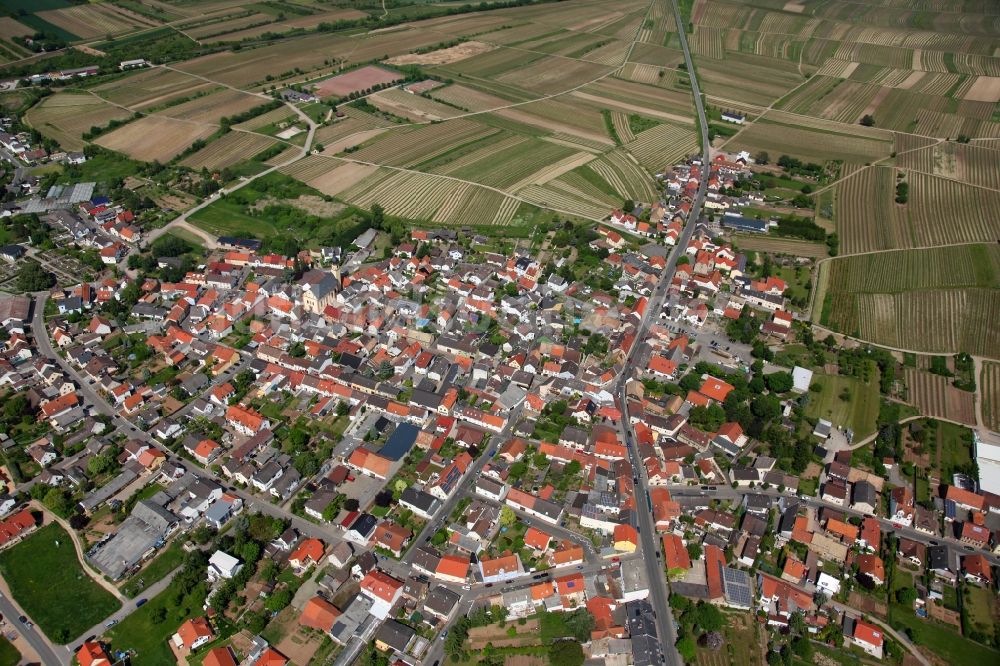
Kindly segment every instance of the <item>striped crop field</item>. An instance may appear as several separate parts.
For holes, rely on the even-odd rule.
[[[985,362],[983,366],[983,372],[978,382],[982,395],[982,414],[986,426],[994,431],[1000,431],[1000,363],[994,362]]]
[[[454,84],[430,91],[432,98],[472,112],[479,112],[497,108],[508,105],[512,101],[491,93],[487,93],[464,85]]]
[[[753,153],[764,150],[776,155],[787,154],[804,160],[822,164],[830,160],[862,163],[888,157],[892,149],[891,134],[884,131],[876,133],[861,133],[856,130],[861,127],[840,125],[837,129],[824,126],[829,121],[817,120],[808,120],[770,111],[765,117],[747,127],[725,145],[726,151],[745,150]]]
[[[611,111],[611,117],[613,126],[620,140],[625,143],[631,142],[635,139],[635,135],[633,134],[630,126],[628,114],[620,111]]]
[[[251,131],[257,130],[270,125],[274,125],[292,118],[295,114],[285,105],[254,117],[233,127]]]
[[[654,172],[674,163],[698,150],[697,136],[692,128],[668,123],[665,123],[639,133],[633,141],[625,144],[625,148],[635,157],[642,166]]]
[[[947,377],[911,368],[905,368],[903,376],[903,380],[907,388],[907,401],[916,407],[922,415],[945,418],[974,426],[976,422],[974,393],[955,388]]]
[[[352,154],[352,158],[361,161],[394,166],[408,166],[423,162],[499,131],[474,122],[459,119],[449,122],[402,129],[381,135]]]
[[[956,353],[961,351],[1000,358],[1000,328],[997,323],[1000,312],[1000,248],[991,244],[931,248],[832,258],[822,264],[819,283],[822,293],[817,298],[820,324],[848,334],[888,347],[934,353]]]
[[[1000,191],[1000,150],[984,147],[980,144],[961,144],[953,142],[945,142],[897,155],[898,168],[918,171]]]
[[[509,188],[524,181],[554,164],[570,157],[576,153],[572,148],[533,138],[526,143],[518,144],[485,156],[478,160],[451,171],[455,177],[503,189]]]
[[[646,84],[657,84],[664,76],[659,75],[664,69],[653,65],[634,63],[631,62],[624,65],[621,71],[617,76],[624,79],[634,82]]]
[[[178,71],[155,68],[148,68],[97,86],[93,89],[97,94],[113,103],[122,105],[134,110],[142,110],[148,107],[162,106],[174,100],[207,92],[218,87],[214,84],[206,82]]]
[[[25,116],[28,123],[43,135],[58,141],[65,150],[82,150],[86,142],[82,138],[82,134],[95,126],[104,126],[112,120],[118,120],[126,118],[130,115],[128,111],[112,105],[95,96],[87,94],[58,93],[43,99],[40,103],[29,110]]]
[[[406,92],[398,88],[391,88],[372,95],[367,101],[379,109],[418,122],[440,120],[454,117],[463,113],[463,111],[422,96]]]
[[[618,193],[623,197],[639,201],[652,201],[658,195],[652,179],[635,160],[630,154],[621,149],[617,149],[586,165],[605,181]]]
[[[995,242],[1000,236],[1000,192],[966,184],[958,181],[915,172],[907,174],[910,193],[908,208],[915,246],[930,247],[949,244],[975,242]],[[997,169],[995,162],[991,169]]]
[[[516,199],[474,185],[436,176],[413,172],[401,172],[380,168],[376,173],[341,193],[343,199],[362,208],[369,208],[375,203],[382,205],[388,214],[412,219],[427,220],[446,224],[509,225],[520,204]]]
[[[860,171],[837,183],[835,193],[837,226],[841,253],[848,254],[912,247],[913,241],[904,208],[894,203],[896,179],[894,169],[886,167],[873,167]]]
[[[199,170],[205,168],[212,170],[222,169],[250,159],[276,143],[276,140],[266,136],[247,132],[231,131],[220,138],[210,143],[206,147],[187,157],[180,164],[184,166]]]
[[[606,198],[589,195],[580,188],[563,179],[558,179],[542,185],[533,185],[520,190],[519,196],[540,206],[569,211],[580,216],[592,219],[600,219],[608,215],[609,207],[616,205],[618,201],[611,203]]]

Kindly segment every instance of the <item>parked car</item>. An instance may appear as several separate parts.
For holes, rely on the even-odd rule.
[[[144,598],[140,598],[142,599],[137,600],[136,605],[135,603],[136,608],[138,608],[147,603],[148,599]]]

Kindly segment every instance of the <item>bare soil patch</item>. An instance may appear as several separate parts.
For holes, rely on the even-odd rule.
[[[907,90],[911,88],[924,78],[927,72],[919,71],[914,71],[902,82],[896,86],[898,88]]]
[[[389,128],[376,128],[368,130],[360,131],[331,143],[325,144],[322,154],[327,155],[335,155],[351,147],[359,145],[372,138],[386,131]]]
[[[334,168],[330,171],[309,181],[308,184],[321,192],[330,195],[336,195],[348,189],[378,169],[378,167],[367,165],[351,163],[346,163]]]
[[[457,62],[494,50],[497,46],[476,41],[470,41],[451,47],[421,54],[408,54],[395,57],[385,61],[389,65],[409,65],[413,64],[426,65],[442,65]]]
[[[852,590],[849,597],[849,604],[855,608],[872,615],[876,615],[884,619],[888,610],[885,604],[877,601],[869,596]]]
[[[495,647],[508,647],[534,645],[539,644],[539,621],[532,619],[522,626],[516,623],[508,623],[504,628],[497,624],[469,629],[469,647],[473,650],[482,650],[489,642]],[[512,637],[508,635],[508,630],[512,627],[516,628],[516,634]]]
[[[332,217],[344,209],[344,205],[333,201],[327,201],[323,198],[313,195],[301,195],[296,199],[276,199],[269,197],[262,198],[253,204],[252,209],[257,210],[262,210],[272,205],[285,205],[294,207],[308,214],[323,217]]]
[[[963,99],[967,100],[994,103],[1000,101],[1000,77],[988,76],[979,76],[973,84],[965,94]]]
[[[318,96],[323,97],[335,96],[342,97],[357,91],[363,91],[376,85],[391,83],[401,78],[399,74],[376,66],[366,66],[325,80],[315,85],[314,90]]]

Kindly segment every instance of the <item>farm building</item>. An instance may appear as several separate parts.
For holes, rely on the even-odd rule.
[[[759,233],[767,233],[769,225],[767,221],[748,217],[735,213],[731,213],[727,212],[722,218],[722,226],[740,231]]]
[[[974,436],[976,459],[979,472],[979,480],[982,490],[993,493],[1000,493],[1000,437],[993,433],[982,432],[974,430]]]
[[[741,114],[734,112],[728,111],[724,111],[721,115],[722,120],[728,122],[736,124],[743,124],[745,120],[745,116]]]

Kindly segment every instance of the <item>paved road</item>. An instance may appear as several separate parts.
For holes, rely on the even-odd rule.
[[[19,633],[39,656],[45,666],[60,666],[69,661],[68,651],[64,651],[61,656],[56,652],[37,627],[29,628],[18,621],[18,617],[24,614],[6,595],[0,595],[0,612],[7,621],[7,627]]]
[[[458,483],[458,488],[437,512],[432,520],[427,521],[424,527],[416,537],[416,544],[422,544],[439,529],[444,526],[458,501],[468,491],[470,484],[474,488],[475,482],[486,462],[492,459],[488,454],[489,449],[497,447],[509,437],[522,412],[524,403],[509,412],[506,426],[499,434],[491,435],[489,447],[484,447],[484,451],[472,464],[462,479]],[[415,552],[415,548],[411,548],[402,558],[402,562],[409,563]]]
[[[216,194],[209,197],[162,227],[151,232],[146,236],[145,241],[147,246],[160,236],[167,232],[173,227],[181,227],[204,238],[208,237],[208,233],[188,223],[190,216],[207,207],[219,199],[223,195],[241,189],[253,181],[294,163],[310,154],[318,124],[294,104],[285,102],[286,106],[292,110],[308,126],[308,133],[304,144],[299,154],[282,163],[271,167],[257,174],[250,176],[227,188],[222,189]],[[274,99],[264,93],[254,93],[180,70],[162,64],[163,69],[177,71],[186,75],[195,77],[214,84],[223,86],[239,92],[260,97],[270,101]],[[213,238],[209,246],[216,244]]]
[[[645,561],[650,589],[650,600],[656,612],[657,631],[665,661],[676,666],[680,666],[684,662],[673,646],[676,641],[676,632],[668,600],[669,594],[652,515],[647,500],[648,481],[632,437],[626,397],[626,384],[635,366],[635,353],[644,340],[652,322],[657,319],[662,308],[668,287],[673,278],[679,257],[683,254],[694,232],[707,191],[707,172],[710,162],[710,154],[706,118],[699,86],[686,38],[685,28],[676,0],[671,1],[691,83],[691,87],[698,119],[704,153],[702,157],[703,171],[697,194],[684,229],[665,267],[659,285],[650,298],[634,344],[629,352],[616,392],[622,414],[619,426],[625,436],[634,473],[640,481],[635,488],[635,501],[641,543],[640,547]]]
[[[915,645],[904,636],[897,632],[890,626],[876,617],[855,608],[833,601],[827,602],[841,613],[848,612],[857,617],[866,617],[866,620],[880,626],[886,633],[892,637],[906,649],[924,666],[931,666],[931,662],[925,658],[923,654],[917,649]]]
[[[75,380],[85,403],[111,418],[116,429],[128,437],[141,440],[162,450],[169,460],[178,464],[199,477],[220,482],[215,475],[184,459],[164,447],[146,432],[138,429],[135,425],[118,414],[114,409],[79,372],[53,349],[44,320],[44,310],[48,292],[34,293],[35,303],[31,327],[37,350],[46,357],[54,360],[67,375]],[[319,525],[294,514],[264,499],[240,490],[230,490],[243,499],[245,511],[259,512],[289,521],[291,525],[302,534],[321,539],[328,544],[342,540],[342,536],[333,527]],[[245,360],[222,375],[236,372],[246,364]],[[134,610],[134,604],[127,604],[121,619]],[[186,414],[189,406],[178,414]]]

